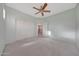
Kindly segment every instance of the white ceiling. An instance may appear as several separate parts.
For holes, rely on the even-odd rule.
[[[9,7],[13,8],[22,12],[26,14],[28,14],[35,17],[46,17],[52,15],[54,15],[61,12],[74,8],[76,5],[76,3],[48,3],[48,5],[47,9],[51,10],[51,13],[45,13],[45,16],[41,16],[41,14],[39,14],[35,15],[35,12],[36,14],[37,10],[33,9],[33,5],[34,6],[38,8],[41,7],[39,6],[43,4],[41,3],[7,3],[6,5]]]

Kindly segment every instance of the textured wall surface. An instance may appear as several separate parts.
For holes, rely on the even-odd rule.
[[[76,40],[78,48],[79,48],[79,4],[77,4],[75,11],[76,9]]]
[[[51,17],[46,18],[46,20],[48,24],[48,30],[51,31],[51,36],[56,38],[60,38],[59,39],[61,38],[64,39],[65,37],[66,40],[70,40],[75,41],[75,18],[76,14],[75,16],[75,10],[73,9],[68,10],[66,11],[53,16],[49,16]]]
[[[4,32],[5,34],[4,27],[4,23],[2,9],[3,11],[3,6],[2,5],[4,4],[0,4],[0,56],[2,54],[4,47],[5,42],[4,39],[5,37]]]

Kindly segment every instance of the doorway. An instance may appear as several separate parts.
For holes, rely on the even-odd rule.
[[[37,24],[37,35],[38,37],[42,37],[47,36],[47,24],[45,23],[41,23],[43,24]]]

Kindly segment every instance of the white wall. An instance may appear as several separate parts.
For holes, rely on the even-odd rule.
[[[22,15],[18,15],[16,18],[16,39],[23,39],[35,36],[36,36],[35,32],[36,34],[36,28],[35,21],[36,19],[31,18],[33,17],[28,17],[26,14],[25,17],[22,13]]]
[[[48,30],[51,31],[51,37],[59,39],[63,39],[68,40],[75,41],[75,10],[73,9],[69,9],[71,10],[68,10],[58,14],[50,16],[44,19],[48,22]]]
[[[4,26],[3,13],[2,9],[3,11],[3,4],[0,4],[0,56],[2,53],[4,48],[5,40],[5,31],[4,28],[5,30]]]
[[[4,8],[6,9],[6,43],[9,42],[11,42],[11,39],[13,42],[16,38],[14,37],[16,36],[15,31],[15,16],[17,16],[13,13],[11,13],[11,12],[8,8]]]
[[[26,14],[20,12],[14,9],[10,8],[6,6],[6,14],[7,12],[6,19],[7,17],[6,22],[6,38],[7,42],[5,43],[10,43],[15,41],[18,40],[30,37],[36,36],[36,31],[37,21],[38,23],[37,19]]]
[[[77,46],[79,49],[79,5],[78,3],[75,9],[76,11],[76,38]]]

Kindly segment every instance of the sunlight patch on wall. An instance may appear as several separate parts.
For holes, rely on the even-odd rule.
[[[3,18],[5,21],[5,9],[3,7]]]
[[[52,35],[50,30],[49,30],[47,31],[46,32],[46,36],[47,36],[51,37]]]

